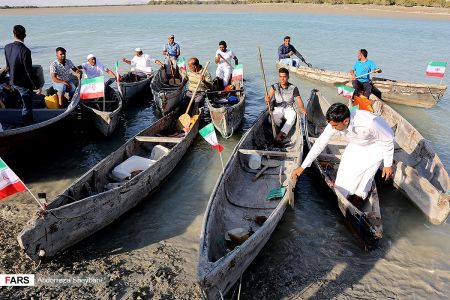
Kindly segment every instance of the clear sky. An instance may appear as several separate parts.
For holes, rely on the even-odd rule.
[[[0,0],[0,6],[6,6],[4,5],[13,6],[63,6],[72,5],[70,6],[77,5],[93,5],[116,4],[138,4],[147,3],[149,0]]]

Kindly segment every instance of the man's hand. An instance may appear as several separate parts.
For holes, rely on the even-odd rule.
[[[289,58],[290,57],[295,54],[294,53],[293,50],[292,52],[291,50],[288,54]]]
[[[385,178],[386,181],[392,176],[393,172],[393,171],[392,167],[384,167],[382,171],[382,178]]]
[[[382,73],[381,69],[379,68],[377,68],[373,71],[376,73]]]
[[[306,109],[303,107],[300,108],[300,109],[302,113],[306,115]]]
[[[305,62],[308,67],[311,68],[312,68],[312,64],[308,63]]]
[[[267,95],[265,97],[265,101],[268,106],[270,103],[271,98]]]
[[[299,167],[297,168],[292,171],[291,178],[293,180],[297,177],[301,175],[303,173],[304,169],[301,167]]]
[[[66,91],[69,92],[71,90],[71,86],[69,82],[65,81],[64,83],[66,87]]]

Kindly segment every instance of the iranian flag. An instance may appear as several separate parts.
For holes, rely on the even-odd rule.
[[[26,190],[26,188],[22,181],[18,178],[16,174],[8,167],[4,161],[0,157],[0,200],[5,198],[16,193]]]
[[[185,60],[184,58],[179,58],[177,61],[177,65],[180,71],[184,71],[185,73],[186,69],[186,65]]]
[[[343,96],[350,99],[352,98],[355,90],[351,87],[341,84],[340,85],[336,85],[337,89],[338,89],[338,93]]]
[[[80,99],[88,99],[99,98],[104,97],[104,76],[100,76],[98,77],[90,78],[81,80]]]
[[[427,67],[426,74],[427,75],[429,76],[444,77],[445,70],[447,65],[447,62],[440,62],[430,61]]]
[[[120,62],[116,61],[115,66],[116,78],[118,84],[119,82],[120,77],[119,74],[119,63]]]
[[[241,64],[239,64],[235,66],[232,73],[232,80],[243,80],[243,65]]]
[[[199,130],[200,135],[210,144],[211,144],[213,148],[215,148],[220,152],[222,152],[224,149],[218,142],[213,124],[211,123]]]

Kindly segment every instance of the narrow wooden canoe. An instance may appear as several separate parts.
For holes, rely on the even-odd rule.
[[[382,238],[383,233],[378,194],[374,180],[369,198],[365,200],[360,210],[348,200],[334,185],[341,157],[348,142],[343,137],[334,137],[314,162],[314,164],[329,187],[337,197],[338,205],[341,212],[353,230],[355,230],[362,239],[365,245],[371,248],[375,246],[378,240]],[[317,90],[313,90],[307,105],[306,130],[306,142],[309,150],[328,124],[325,115],[330,105],[327,101]]]
[[[135,206],[157,188],[175,167],[185,154],[192,143],[198,131],[199,122],[198,118],[189,133],[180,139],[171,139],[176,141],[168,141],[167,137],[161,137],[162,143],[157,142],[157,135],[166,135],[176,131],[177,115],[173,112],[159,120],[133,137],[118,149],[101,161],[77,180],[50,203],[47,211],[39,211],[26,225],[18,236],[19,245],[31,259],[36,260],[40,257],[51,257],[108,225]],[[144,166],[142,171],[130,179],[121,181],[114,179],[112,170],[129,158],[136,156],[140,159],[153,157],[153,162]],[[157,145],[162,145],[170,150],[164,155],[153,156],[152,151]],[[146,142],[145,137],[153,137]]]
[[[430,108],[436,105],[442,98],[447,88],[447,85],[441,85],[420,83],[416,83],[373,77],[372,82],[374,87],[373,94],[377,97],[386,102],[418,107]],[[347,85],[351,86],[351,78],[349,73],[333,71],[316,68],[311,68],[303,66],[297,67],[290,67],[277,61],[277,67],[286,67],[292,72],[302,77],[333,84],[337,82],[349,81]]]
[[[21,127],[22,108],[6,108],[0,109],[0,122],[2,125],[3,131],[0,130],[0,156],[4,156],[12,154],[25,149],[32,149],[34,145],[41,147],[46,144],[43,141],[47,138],[58,136],[59,133],[66,135],[70,132],[69,128],[71,123],[76,119],[75,110],[79,103],[80,96],[78,87],[71,101],[67,108],[61,109],[51,109],[45,108],[45,104],[42,95],[33,95],[35,103],[40,102],[39,108],[33,108],[33,114],[34,124],[27,126]]]
[[[83,110],[83,113],[90,119],[91,119],[95,126],[99,131],[99,132],[105,136],[111,135],[114,131],[119,121],[120,113],[122,109],[122,99],[118,93],[109,85],[105,85],[105,100],[103,103],[103,98],[92,99],[84,100],[80,101],[80,105]]]
[[[377,115],[381,115],[391,127],[395,135],[394,172],[393,184],[421,210],[432,224],[441,224],[446,220],[450,212],[450,178],[446,170],[439,157],[433,149],[430,142],[423,137],[418,130],[413,127],[409,122],[387,104],[379,100],[375,100],[373,105],[374,111]]]
[[[293,169],[299,166],[302,158],[303,136],[300,121],[295,125],[288,136],[290,143],[284,148],[279,151],[268,151],[273,154],[270,159],[276,160],[281,166],[270,168],[256,181],[252,181],[258,171],[249,168],[249,153],[257,153],[256,149],[264,150],[271,143],[266,136],[271,137],[271,126],[266,124],[267,113],[263,112],[254,125],[245,134],[234,150],[223,173],[219,178],[211,195],[204,217],[201,235],[198,266],[198,280],[208,299],[220,299],[220,294],[226,294],[246,269],[266,243],[283,215],[289,203],[294,201],[293,189],[296,183],[290,176]],[[240,228],[251,235],[241,244],[235,247],[231,244],[234,238],[228,231]],[[277,200],[266,201],[266,197],[271,190],[281,185],[286,187],[286,192],[282,198]]]
[[[221,134],[223,138],[230,138],[243,122],[245,111],[245,96],[243,80],[235,80],[231,82],[237,92],[230,93],[226,92],[220,93],[217,92],[207,93],[207,100],[206,100],[211,119],[215,127]],[[228,95],[233,95],[237,97],[239,101],[235,104],[221,104],[220,99]]]
[[[118,84],[118,90],[122,97],[123,103],[125,106],[134,101],[150,101],[152,98],[152,94],[150,88],[150,84],[153,78],[153,76],[145,78],[135,82],[131,80],[132,76],[127,76],[125,75]]]
[[[173,79],[172,78],[167,77],[165,69],[159,69],[156,74],[150,86],[153,96],[155,102],[157,107],[163,116],[169,113],[177,108],[182,102],[185,94],[185,90],[180,90],[181,82],[182,78],[178,76],[172,80],[178,84],[169,84],[169,79]]]

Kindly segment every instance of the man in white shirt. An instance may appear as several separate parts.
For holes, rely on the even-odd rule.
[[[82,64],[82,65],[77,68],[82,69],[84,78],[91,78],[98,77],[104,75],[105,72],[109,74],[110,76],[114,78],[116,77],[114,73],[103,64],[93,54],[89,54],[87,57],[87,62]]]
[[[236,66],[238,63],[238,59],[232,50],[227,50],[227,45],[225,41],[219,41],[219,48],[216,52],[215,57],[215,63],[218,65],[216,71],[216,77],[222,78],[224,87],[228,86],[230,82],[232,71],[231,59],[235,59],[234,60]]]
[[[162,67],[164,67],[164,64],[160,61],[156,59],[151,58],[148,54],[143,54],[143,52],[141,48],[135,48],[135,55],[132,60],[129,60],[124,57],[122,60],[123,62],[128,64],[132,66],[132,72],[136,75],[140,76],[142,73],[149,77],[152,73],[151,62],[152,62],[161,66]]]
[[[392,130],[383,118],[364,110],[351,110],[345,105],[341,103],[335,103],[327,110],[326,117],[328,123],[323,132],[316,141],[300,167],[296,169],[292,172],[292,177],[301,175],[305,168],[309,167],[312,163],[322,152],[335,134],[342,134],[349,142],[342,156],[335,183],[335,187],[340,190],[345,197],[353,199],[359,197],[365,200],[370,191],[375,173],[383,161],[384,167],[382,173],[382,177],[388,178],[393,174],[392,167],[394,148],[394,136]]]

